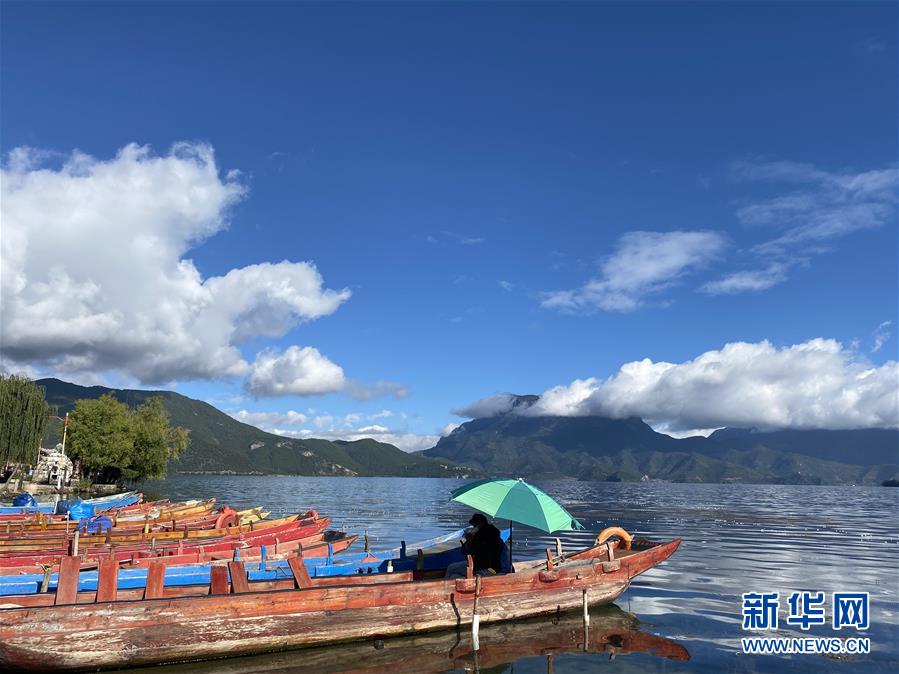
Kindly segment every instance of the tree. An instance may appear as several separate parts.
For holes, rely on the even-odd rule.
[[[36,463],[41,440],[46,429],[48,419],[53,410],[46,402],[44,389],[25,377],[14,375],[8,376],[0,375],[0,468],[8,462]]]
[[[168,460],[176,458],[189,443],[186,429],[170,426],[169,417],[160,398],[154,396],[132,411],[111,394],[106,394],[97,399],[78,400],[72,415],[69,432],[71,455],[79,460],[85,476],[98,473],[103,480],[163,478]]]
[[[100,472],[110,469],[116,469],[119,473],[133,447],[130,412],[127,406],[119,402],[112,394],[105,394],[99,398],[78,400],[70,419],[68,452],[73,459],[79,461],[83,473]]]
[[[157,478],[164,478],[167,462],[177,458],[189,443],[187,430],[180,427],[170,427],[169,416],[159,396],[150,398],[132,413],[133,447],[128,465],[123,471],[124,477]]]

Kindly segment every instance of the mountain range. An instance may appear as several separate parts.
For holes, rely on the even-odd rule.
[[[899,475],[899,429],[830,430],[784,430],[762,431],[752,428],[724,428],[706,437],[675,438],[657,432],[639,418],[614,419],[597,416],[565,417],[528,415],[527,410],[537,400],[537,396],[516,396],[510,411],[488,418],[479,418],[462,424],[423,455],[467,465],[487,473],[513,476],[570,477],[581,479],[615,481],[660,480],[683,482],[722,482],[832,484],[880,484]]]
[[[45,389],[47,401],[58,408],[59,416],[72,411],[77,399],[93,399],[109,392],[128,406],[138,406],[151,396],[160,396],[170,416],[171,424],[189,429],[190,443],[177,462],[170,464],[169,472],[359,476],[454,477],[471,475],[473,470],[414,454],[406,453],[392,445],[369,439],[353,441],[287,438],[269,433],[237,420],[205,402],[189,398],[175,392],[115,389],[99,386],[85,387],[51,378],[36,381]],[[56,437],[44,441],[49,445]]]
[[[532,416],[526,412],[539,398],[535,396],[516,396],[508,413],[466,421],[432,448],[418,453],[406,453],[392,445],[369,439],[354,441],[291,438],[275,435],[241,422],[202,401],[191,399],[174,392],[84,387],[50,378],[36,381],[45,388],[47,400],[63,414],[72,410],[76,400],[110,393],[132,407],[152,396],[161,396],[174,424],[190,430],[190,446],[169,471],[203,473],[461,477],[492,475],[614,481],[665,480],[679,482],[724,482],[825,484],[878,484],[899,478],[899,429],[827,430],[760,430],[752,428],[724,428],[704,437],[675,438],[657,432],[639,418]]]

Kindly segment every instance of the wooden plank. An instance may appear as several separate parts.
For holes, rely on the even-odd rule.
[[[117,597],[117,582],[119,565],[117,560],[112,559],[101,560],[99,565],[98,578],[98,587],[96,595],[96,601],[100,602],[115,601]]]
[[[164,581],[166,565],[160,562],[151,562],[148,566],[147,581],[144,596],[145,599],[155,599],[163,596],[164,588]]]
[[[244,593],[250,591],[246,573],[243,562],[229,562],[228,567],[231,579],[231,589],[233,593]]]
[[[228,594],[228,575],[226,567],[219,565],[210,567],[210,576],[211,580],[210,585],[210,594],[217,595]]]
[[[294,577],[295,583],[297,588],[306,588],[311,587],[312,583],[311,579],[304,563],[302,557],[293,557],[288,560],[288,562]]]
[[[78,592],[78,584],[81,562],[78,557],[70,556],[66,556],[61,559],[58,579],[58,583],[55,601],[56,605],[73,603],[76,601]]]

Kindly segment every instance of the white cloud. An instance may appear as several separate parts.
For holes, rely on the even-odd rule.
[[[874,343],[871,352],[874,353],[880,351],[884,344],[890,339],[891,335],[890,328],[893,322],[888,320],[881,323],[875,331],[874,334]]]
[[[239,421],[258,427],[269,427],[281,425],[292,426],[297,426],[305,424],[309,419],[305,414],[291,410],[284,413],[274,412],[252,412],[245,410],[241,410],[237,412],[230,413],[231,416]]]
[[[272,349],[259,353],[251,367],[245,385],[248,392],[255,396],[317,395],[341,390],[345,384],[343,369],[331,361],[314,348],[292,346],[282,352]]]
[[[653,430],[671,437],[680,438],[695,437],[697,436],[708,437],[714,432],[724,427],[697,429],[673,429],[666,423],[657,423],[652,425]]]
[[[731,294],[765,290],[787,280],[787,271],[796,264],[807,263],[812,256],[829,251],[833,241],[858,231],[881,227],[893,219],[896,209],[896,191],[899,186],[899,169],[892,167],[861,172],[829,172],[808,164],[786,161],[768,162],[737,162],[732,168],[739,179],[773,184],[777,194],[743,205],[736,213],[737,219],[746,226],[776,228],[781,233],[751,248],[750,254],[762,268],[733,273],[704,285],[701,290],[710,294]]]
[[[508,412],[513,408],[515,396],[509,393],[501,393],[481,399],[463,407],[451,410],[452,413],[458,416],[471,418],[492,417]]]
[[[752,291],[762,291],[770,288],[786,280],[789,265],[782,263],[773,263],[762,269],[736,272],[717,280],[706,283],[701,287],[702,291],[712,295],[731,294]]]
[[[579,416],[586,402],[595,391],[600,381],[594,378],[576,379],[567,385],[554,387],[544,392],[536,403],[527,409],[524,414],[531,416]]]
[[[726,246],[726,241],[722,234],[711,231],[688,231],[658,232],[634,231],[622,236],[614,253],[602,262],[599,275],[580,288],[546,293],[542,302],[542,307],[574,312],[589,312],[597,309],[626,312],[639,308],[647,297],[658,293],[675,283],[684,275],[701,267],[719,256]]]
[[[767,342],[726,344],[722,349],[705,352],[695,359],[681,363],[655,362],[649,359],[627,363],[609,379],[581,379],[546,391],[535,405],[517,408],[515,414],[578,416],[595,414],[617,418],[637,416],[670,432],[731,426],[755,426],[765,428],[818,428],[839,429],[899,426],[899,365],[895,360],[876,367],[834,340],[816,339],[780,349]],[[474,416],[491,416],[511,410],[509,401],[503,408],[501,396],[493,396],[461,410]]]
[[[506,291],[511,291],[515,288],[515,284],[505,280],[501,280],[497,282],[501,288]]]
[[[356,428],[356,432],[362,434],[367,433],[378,434],[382,434],[389,433],[390,429],[382,425],[374,424],[372,425],[364,426],[357,429]]]
[[[335,421],[334,417],[331,415],[321,415],[314,418],[313,421],[314,425],[319,429],[326,429],[330,428],[333,429]]]
[[[352,441],[370,438],[380,442],[391,444],[406,452],[415,452],[434,447],[441,436],[426,434],[419,434],[395,430],[380,426],[371,426],[366,429],[348,430],[338,430],[305,429],[297,430],[273,428],[268,430],[273,433],[284,436],[302,439],[313,438],[331,440],[345,440]]]
[[[4,358],[57,374],[116,372],[148,384],[184,380],[242,376],[251,369],[237,347],[248,338],[281,336],[297,324],[333,313],[350,295],[349,290],[324,290],[322,277],[311,262],[284,262],[235,268],[223,276],[204,279],[186,253],[226,227],[228,212],[247,192],[235,171],[221,177],[210,145],[181,142],[163,156],[135,144],[126,145],[109,161],[74,152],[57,167],[47,165],[50,154],[21,147],[10,152],[0,177],[3,235],[0,241],[2,300],[0,328]]]
[[[449,422],[441,429],[440,436],[443,437],[449,436],[453,431],[460,427],[461,424],[452,422]]]
[[[301,439],[356,440],[367,438],[394,445],[406,452],[418,451],[432,447],[439,441],[439,435],[414,433],[404,429],[391,428],[383,424],[371,423],[358,427],[354,426],[363,418],[370,420],[390,417],[394,414],[388,410],[367,415],[351,413],[345,415],[323,414],[312,416],[315,410],[307,410],[308,414],[293,411],[283,412],[255,411],[241,410],[237,412],[230,412],[231,416],[240,421],[256,426],[265,431],[281,436]]]

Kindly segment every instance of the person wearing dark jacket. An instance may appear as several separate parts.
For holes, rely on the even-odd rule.
[[[474,572],[481,575],[500,572],[502,564],[503,543],[500,532],[494,525],[490,524],[485,516],[480,513],[475,513],[468,522],[473,528],[466,533],[465,539],[462,543],[463,554],[472,555]],[[467,574],[467,559],[460,562],[455,562],[449,565],[446,572],[446,578],[464,578]]]

